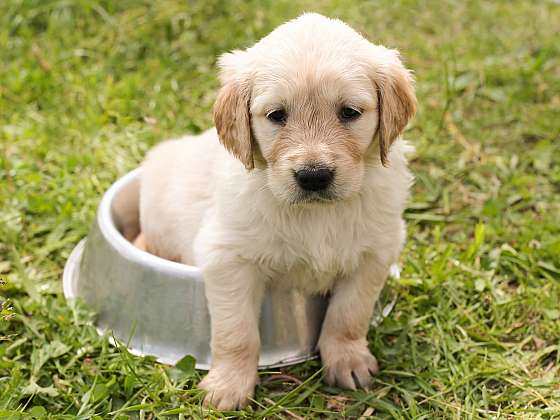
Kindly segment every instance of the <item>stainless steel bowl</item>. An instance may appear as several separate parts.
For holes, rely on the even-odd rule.
[[[110,330],[119,341],[127,344],[131,352],[138,355],[152,355],[164,363],[174,364],[188,353],[196,358],[196,368],[209,369],[211,359],[210,343],[210,321],[201,273],[198,268],[166,260],[142,251],[133,246],[130,241],[139,233],[138,201],[139,197],[139,170],[136,169],[117,181],[104,195],[98,209],[97,216],[87,239],[76,246],[65,266],[63,277],[63,288],[66,299],[81,298],[97,312],[97,325],[100,332]],[[266,291],[260,323],[261,347],[259,367],[264,368],[294,364],[315,357],[315,347],[327,304],[327,298],[305,295],[299,292],[272,288]]]

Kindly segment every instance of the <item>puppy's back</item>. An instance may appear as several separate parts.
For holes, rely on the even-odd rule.
[[[148,251],[163,258],[192,264],[192,244],[211,199],[213,190],[213,173],[215,161],[223,152],[213,128],[198,136],[188,136],[180,139],[167,141],[156,146],[148,154],[142,166],[140,193],[140,224],[146,247]]]

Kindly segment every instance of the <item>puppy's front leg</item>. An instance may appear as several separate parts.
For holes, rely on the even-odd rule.
[[[256,267],[248,263],[222,260],[217,265],[203,268],[206,291],[211,319],[211,333],[212,363],[210,371],[199,386],[207,391],[204,403],[221,410],[233,410],[244,407],[253,395],[257,379],[257,368],[260,346],[258,325],[264,287],[264,281]]]
[[[378,372],[378,362],[368,349],[367,334],[373,309],[386,280],[390,268],[368,256],[364,260],[353,275],[339,279],[332,293],[318,344],[322,361],[326,371],[325,381],[331,385],[337,385],[344,388],[352,389],[369,387],[372,375]]]

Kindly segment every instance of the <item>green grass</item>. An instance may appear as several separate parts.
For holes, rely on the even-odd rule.
[[[102,192],[118,177],[138,165],[149,146],[169,136],[199,131],[211,125],[211,108],[216,92],[216,55],[230,49],[248,47],[278,24],[307,9],[341,17],[375,41],[400,49],[416,76],[420,112],[406,135],[419,150],[411,165],[417,179],[407,216],[410,237],[402,259],[403,276],[390,284],[399,296],[394,311],[368,337],[382,369],[371,391],[344,392],[321,384],[318,361],[262,374],[253,406],[237,415],[248,418],[300,418],[377,416],[383,418],[560,418],[560,4],[556,1],[430,1],[320,2],[258,1],[4,0],[0,3],[0,275],[3,281],[0,332],[0,416],[77,418],[197,418],[221,416],[203,411],[196,385],[201,375],[188,364],[172,368],[113,347],[95,332],[92,315],[80,306],[69,307],[61,293],[61,270],[72,248],[87,232]]]

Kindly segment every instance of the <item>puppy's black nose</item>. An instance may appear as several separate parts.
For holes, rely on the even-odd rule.
[[[326,168],[307,168],[299,170],[295,173],[295,177],[298,184],[302,189],[309,191],[318,191],[326,189],[331,183],[334,177],[334,171]]]

